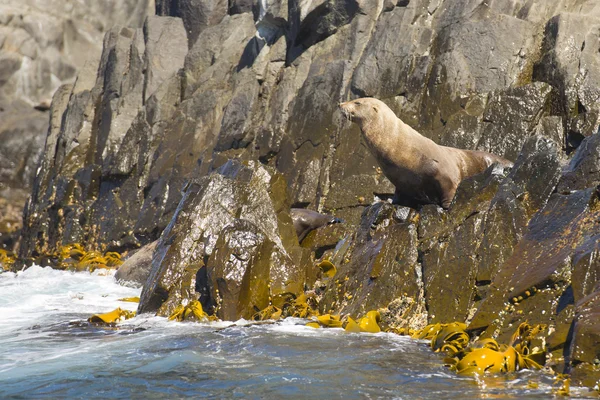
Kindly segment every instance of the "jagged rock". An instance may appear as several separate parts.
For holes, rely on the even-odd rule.
[[[445,212],[435,206],[427,206],[422,209],[419,227],[419,248],[429,320],[433,322],[443,322],[466,319],[475,300],[475,284],[478,271],[478,251],[485,233],[483,232],[485,213],[493,199],[504,176],[504,170],[500,167],[492,166],[483,173],[463,181],[459,186],[449,212]]]
[[[134,284],[139,286],[143,286],[147,280],[151,269],[153,253],[156,247],[157,242],[155,241],[144,246],[137,251],[132,256],[128,257],[122,265],[120,265],[115,275],[115,279],[121,283],[126,284]]]
[[[48,123],[48,115],[35,110],[23,102],[16,102],[6,110],[0,110],[0,191],[8,188],[21,189],[30,189],[36,171],[38,159],[44,144],[44,136],[39,133],[45,133]]]
[[[144,35],[145,49],[144,60],[145,64],[144,101],[151,95],[155,93],[161,83],[165,81],[175,74],[178,69],[182,67],[187,53],[187,48],[180,44],[187,42],[185,31],[180,19],[149,16],[144,25]],[[165,36],[168,40],[164,40]],[[179,45],[172,45],[176,43]]]
[[[159,144],[152,143],[151,127],[162,126],[159,120],[170,116],[173,99],[180,100],[181,90],[178,80],[169,80],[163,86],[161,80],[174,73],[183,65],[183,56],[169,50],[170,39],[185,40],[181,20],[167,17],[153,17],[146,25],[145,33],[140,29],[114,28],[105,36],[105,49],[99,61],[101,68],[84,67],[74,86],[65,87],[57,92],[51,113],[51,124],[38,179],[32,193],[33,200],[25,215],[28,233],[35,232],[40,240],[37,247],[22,246],[20,250],[26,254],[39,253],[55,248],[62,244],[74,242],[95,241],[99,236],[114,249],[133,248],[141,246],[132,231],[142,207],[138,185],[143,184],[148,177],[146,164],[151,153]],[[147,89],[155,88],[155,94],[144,102]],[[46,218],[54,219],[53,228],[45,224]],[[63,208],[62,216],[53,211],[55,207]],[[120,216],[107,219],[107,215]]]
[[[397,223],[393,221],[393,215],[396,207],[386,203],[378,203],[367,208],[363,214],[361,225],[350,248],[341,245],[331,259],[337,267],[337,273],[328,285],[321,303],[322,312],[348,313],[357,317],[370,310],[387,307],[393,300],[410,302],[413,306],[403,312],[404,318],[423,321],[426,314],[423,295],[423,283],[420,266],[417,260],[417,228],[411,223]]]
[[[49,100],[59,85],[73,81],[78,71],[85,63],[87,59],[101,52],[101,36],[114,25],[122,25],[140,27],[149,11],[149,0],[144,0],[77,2],[72,4],[56,0],[50,1],[28,0],[5,0],[0,6],[0,65],[0,106],[4,106],[18,99],[33,105]]]
[[[180,17],[183,21],[189,42],[190,47],[194,44],[203,30],[208,27],[218,24],[227,14],[229,7],[228,0],[156,0],[156,14],[162,16]],[[187,49],[180,47],[181,50]]]
[[[600,372],[598,367],[600,363],[600,351],[599,347],[600,339],[600,291],[598,286],[593,293],[579,301],[576,308],[576,314],[573,320],[572,335],[569,349],[569,365],[568,372],[572,374],[572,379],[575,384],[582,385],[589,387],[595,387],[600,379]],[[599,262],[598,257],[596,257],[596,265],[598,268]]]
[[[484,122],[482,131],[477,147],[480,150],[488,151],[502,156],[511,160],[515,160],[527,138],[534,132],[540,117],[551,101],[552,89],[548,84],[537,82],[529,85],[513,88],[491,95],[483,115]],[[542,133],[547,132],[543,129]]]
[[[221,230],[213,252],[207,262],[207,274],[209,282],[210,298],[212,302],[206,302],[215,307],[218,317],[225,320],[236,320],[240,318],[251,319],[254,314],[268,306],[272,297],[285,293],[302,294],[306,275],[302,268],[297,267],[283,249],[270,239],[253,223],[244,219],[237,219]],[[200,288],[201,293],[205,288]]]
[[[409,8],[398,8],[389,13],[385,13],[379,20],[374,34],[352,78],[352,91],[361,97],[389,98],[404,93],[411,96],[418,95],[425,82],[432,57],[426,55],[434,36],[431,28],[410,22],[418,11],[410,3]]]
[[[245,166],[231,160],[211,175],[190,183],[171,222],[161,237],[153,258],[151,275],[142,293],[139,312],[156,312],[160,315],[168,315],[184,300],[198,299],[198,293],[204,294],[201,300],[206,309],[216,311],[219,316],[227,319],[250,318],[255,312],[267,306],[269,297],[284,292],[301,293],[306,276],[303,251],[299,248],[289,212],[285,183],[281,176],[251,162]]]
[[[500,268],[497,274],[493,277],[489,295],[482,303],[468,329],[475,330],[487,329],[490,333],[500,329],[500,334],[505,337],[510,335],[511,327],[527,319],[531,323],[547,323],[568,304],[581,297],[580,293],[574,292],[573,277],[576,272],[572,263],[573,255],[589,251],[590,246],[595,247],[600,237],[597,227],[597,220],[600,216],[600,210],[596,188],[591,188],[568,195],[556,194],[551,196],[546,206],[533,217],[523,238],[519,241],[512,254]],[[504,313],[497,313],[516,298],[518,304],[514,310]]]
[[[255,0],[229,0],[229,8],[228,12],[230,15],[248,12],[252,12],[254,10],[254,6]]]
[[[579,190],[599,185],[600,183],[600,132],[583,140],[581,144],[565,169],[557,188],[558,192],[562,193],[575,190]]]
[[[60,1],[48,1],[28,0],[22,1],[6,0],[0,4],[0,97],[0,188],[0,222],[4,236],[0,238],[0,243],[14,242],[17,238],[6,233],[19,232],[22,218],[18,216],[22,211],[27,194],[32,185],[48,128],[48,114],[40,111],[48,111],[53,94],[61,84],[74,81],[78,70],[84,67],[86,60],[92,59],[96,70],[98,66],[97,56],[101,53],[101,35],[114,24],[124,23],[140,26],[147,13],[148,0],[130,0],[114,3],[105,1],[68,3]]]
[[[532,216],[542,208],[554,190],[560,176],[561,160],[559,150],[554,142],[543,137],[533,136],[527,140],[509,175],[501,184],[491,203],[485,219],[484,236],[482,241],[479,266],[477,274],[477,281],[481,284],[488,284],[496,274],[498,269],[512,253],[515,245],[522,236]]]
[[[563,96],[563,112],[568,122],[569,131],[568,144],[573,147],[577,147],[583,138],[596,132],[600,123],[600,109],[597,103],[600,92],[598,88],[600,84],[600,62],[597,56],[597,50],[592,43],[596,43],[599,37],[598,28],[600,24],[600,12],[596,9],[589,9],[580,14],[563,12],[550,18],[546,25],[542,49],[542,57],[535,65],[533,73],[534,79],[547,82],[556,87]]]
[[[338,1],[332,0],[321,0],[317,1],[300,1],[292,3],[296,3],[296,7],[292,7],[290,15],[291,19],[290,29],[295,33],[294,45],[306,49],[334,34],[340,27],[349,23],[359,10],[359,4],[357,0]]]

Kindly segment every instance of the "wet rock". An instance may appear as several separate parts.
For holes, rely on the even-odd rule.
[[[528,85],[522,86],[495,93],[489,99],[483,115],[484,125],[477,147],[479,149],[501,155],[510,160],[515,160],[528,136],[534,133],[540,117],[545,109],[549,107],[549,103],[552,95],[552,89],[550,85],[539,82]],[[547,131],[543,130],[542,135]]]
[[[321,303],[322,312],[348,313],[354,316],[362,315],[369,310],[387,307],[394,300],[399,299],[412,305],[409,310],[403,309],[402,313],[407,320],[422,321],[425,314],[423,292],[423,284],[420,265],[417,261],[418,253],[416,248],[417,240],[416,227],[411,223],[396,223],[390,218],[395,207],[383,202],[366,209],[363,215],[362,224],[350,249],[344,251],[342,245],[337,250],[345,254],[333,255],[332,260],[337,268],[337,273],[328,285]],[[380,221],[373,227],[375,221]]]
[[[475,315],[468,329],[482,330],[487,328],[488,332],[495,332],[505,336],[510,334],[509,324],[527,319],[532,323],[545,323],[552,322],[561,309],[581,297],[581,292],[575,289],[573,258],[575,254],[597,247],[598,233],[597,221],[600,214],[598,195],[593,187],[569,195],[553,194],[544,208],[533,217],[528,226],[526,233],[516,246],[513,253],[500,268],[497,274],[493,277],[490,292]],[[508,309],[506,314],[498,314],[498,310],[504,309],[510,302],[523,303],[520,307],[526,307],[523,311]]]
[[[576,315],[573,321],[572,336],[569,351],[569,371],[575,384],[591,387],[595,387],[600,379],[600,345],[600,293],[598,286],[593,293],[577,302]]]
[[[137,251],[131,256],[126,259],[122,265],[120,265],[115,275],[115,279],[120,283],[128,285],[132,284],[141,287],[147,280],[150,273],[152,258],[157,242],[155,241],[144,246]]]
[[[596,50],[589,44],[598,41],[598,13],[593,11],[582,14],[564,12],[550,18],[545,27],[541,59],[535,64],[533,75],[535,79],[547,82],[558,88],[563,97],[563,111],[566,115],[569,129],[568,136],[568,144],[573,147],[577,147],[583,138],[596,132],[600,123],[599,116],[599,110],[596,100],[599,96],[598,87],[600,81],[599,62],[595,54]]]
[[[493,199],[504,176],[503,168],[496,166],[492,166],[483,173],[465,180],[459,186],[449,212],[444,211],[435,206],[425,206],[421,211],[419,230],[419,252],[422,265],[425,294],[430,323],[466,320],[475,299],[475,285],[478,268],[478,251],[484,235],[485,212]]]
[[[491,203],[485,219],[484,235],[482,240],[480,256],[481,260],[477,274],[477,281],[488,284],[496,274],[498,269],[508,257],[512,254],[514,247],[522,236],[532,216],[542,208],[554,190],[559,179],[562,162],[560,154],[556,144],[550,140],[539,136],[534,136],[528,139],[507,178],[503,180]]]
[[[557,192],[564,193],[570,191],[579,190],[599,185],[600,183],[600,132],[583,140],[567,166],[566,166],[557,188]]]
[[[301,294],[303,290],[303,284],[305,280],[305,272],[295,266],[290,258],[277,244],[266,237],[257,226],[246,220],[239,219],[224,228],[220,233],[213,253],[207,263],[207,273],[211,289],[210,293],[218,317],[225,320],[236,320],[240,318],[251,319],[254,314],[268,306],[272,297],[285,293]]]
[[[238,162],[229,161],[213,174],[190,183],[171,222],[161,237],[153,258],[151,275],[142,293],[139,312],[156,312],[160,315],[168,315],[184,300],[198,299],[200,292],[206,295],[201,300],[206,309],[211,309],[225,319],[250,318],[255,307],[264,306],[264,299],[286,291],[297,294],[302,290],[306,273],[303,264],[303,251],[299,249],[291,218],[284,182],[279,175],[253,163],[244,166]],[[250,280],[252,285],[250,293],[242,289]],[[198,274],[202,283],[198,288]]]

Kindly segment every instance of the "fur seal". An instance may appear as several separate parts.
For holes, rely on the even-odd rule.
[[[345,117],[358,125],[371,153],[375,156],[384,174],[396,187],[394,202],[415,208],[424,204],[437,204],[448,209],[460,182],[464,179],[482,172],[495,162],[505,167],[512,167],[512,162],[490,153],[482,151],[465,150],[439,145],[419,133],[399,119],[385,103],[375,98],[361,98],[339,104]]]
[[[290,213],[293,221],[293,224],[297,234],[300,243],[310,231],[326,225],[343,222],[344,221],[333,216],[319,213],[311,210],[299,208],[292,208]]]

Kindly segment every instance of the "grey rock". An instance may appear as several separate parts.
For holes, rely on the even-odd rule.
[[[144,28],[145,42],[144,67],[145,71],[144,98],[145,102],[150,95],[154,94],[160,84],[175,74],[183,65],[187,51],[187,37],[181,19],[150,16],[146,21]]]
[[[255,9],[255,5],[256,1],[254,0],[229,0],[229,8],[228,12],[230,15],[242,13],[251,12]]]
[[[509,89],[492,95],[488,102],[483,116],[484,120],[482,135],[478,142],[477,149],[487,151],[501,155],[511,160],[515,160],[528,136],[534,133],[540,117],[550,101],[551,95],[551,87],[543,83],[537,82],[532,84]]]
[[[122,265],[120,265],[115,275],[115,278],[119,283],[127,285],[134,285],[140,287],[142,287],[147,280],[150,273],[152,258],[153,253],[156,247],[157,241],[148,244],[139,249],[131,256],[126,259]]]
[[[600,95],[597,87],[600,82],[599,61],[596,55],[597,49],[589,45],[598,41],[598,26],[600,26],[600,16],[595,12],[581,14],[564,12],[551,18],[546,24],[542,50],[542,57],[535,65],[533,73],[534,79],[545,81],[558,88],[563,97],[563,111],[567,119],[570,132],[568,139],[571,146],[576,147],[582,139],[596,132],[600,123],[599,116],[599,110],[596,100]]]
[[[557,191],[561,193],[576,190],[580,190],[595,186],[600,185],[600,132],[583,140],[563,172],[561,179],[558,185]]]
[[[194,44],[203,30],[208,27],[218,24],[227,14],[229,6],[227,0],[156,0],[156,14],[162,16],[180,17],[183,21],[188,38],[190,47]]]

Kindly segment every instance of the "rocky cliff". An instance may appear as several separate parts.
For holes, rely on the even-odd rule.
[[[149,0],[101,1],[80,2],[57,0],[46,1],[32,0],[3,0],[0,5],[0,247],[12,248],[21,228],[22,210],[30,191],[48,128],[48,110],[53,94],[60,85],[74,81],[78,72],[88,63],[87,68],[96,69],[102,49],[102,39],[106,30],[115,25],[141,26],[148,12],[154,12],[154,2]]]
[[[196,297],[224,318],[247,317],[277,297],[315,287],[321,297],[320,310],[359,315],[372,308],[388,308],[387,319],[395,325],[417,327],[427,322],[468,321],[470,331],[496,337],[509,336],[518,322],[545,323],[549,363],[559,372],[571,372],[576,381],[592,386],[600,377],[597,315],[599,311],[600,171],[600,62],[599,49],[600,7],[595,1],[491,0],[158,0],[155,16],[148,17],[142,27],[114,27],[105,35],[99,64],[82,68],[74,83],[61,86],[53,96],[47,141],[25,213],[20,256],[25,259],[55,252],[61,245],[76,242],[104,250],[129,251],[158,240],[139,310],[167,314],[181,301]],[[462,183],[448,212],[429,205],[417,211],[381,202],[394,192],[363,143],[358,130],[345,122],[336,106],[340,101],[370,95],[385,101],[406,123],[441,144],[493,152],[516,162],[511,170],[494,167]],[[329,211],[347,222],[310,233],[300,247],[290,225],[289,206]],[[338,268],[331,281],[320,280],[313,259],[328,257]]]

